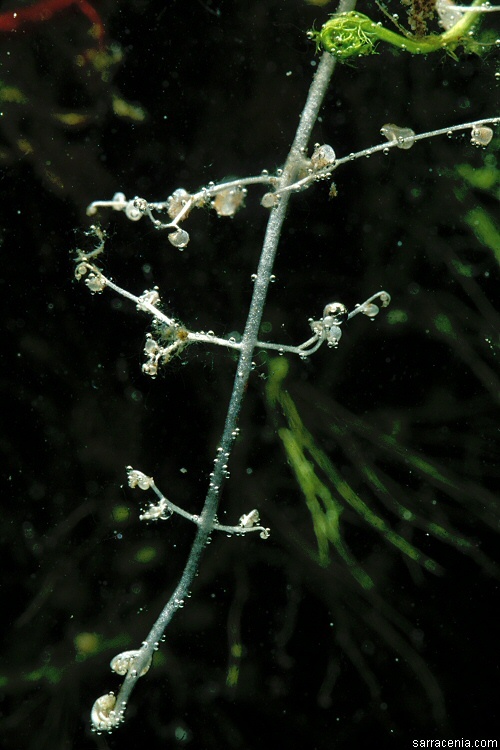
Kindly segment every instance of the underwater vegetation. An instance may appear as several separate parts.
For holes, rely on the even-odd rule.
[[[306,339],[328,301],[339,300],[350,310],[379,289],[388,289],[392,304],[375,317],[342,322],[342,340],[304,360],[286,353],[256,351],[218,521],[230,525],[256,507],[270,539],[212,537],[189,597],[173,620],[128,710],[127,724],[113,736],[90,734],[89,712],[96,696],[120,685],[107,666],[118,651],[134,655],[183,570],[194,531],[175,515],[163,524],[139,522],[142,494],[128,488],[125,466],[141,466],[165,494],[193,515],[200,512],[230,390],[237,351],[208,351],[192,346],[176,356],[151,380],[142,370],[149,323],[115,293],[92,297],[74,279],[68,248],[81,247],[86,205],[116,192],[165,199],[182,184],[194,194],[202,185],[282,167],[319,54],[305,32],[331,24],[326,9],[278,2],[186,4],[111,0],[94,9],[87,3],[54,4],[47,20],[8,27],[3,5],[0,14],[3,195],[3,316],[6,328],[2,384],[5,403],[15,403],[15,415],[2,434],[2,449],[9,465],[1,530],[6,557],[5,592],[11,608],[4,635],[2,737],[15,748],[115,747],[147,742],[199,748],[259,746],[273,733],[283,743],[328,749],[374,738],[489,736],[496,710],[495,677],[498,659],[492,607],[498,587],[498,274],[500,255],[498,129],[487,146],[458,132],[348,163],[331,178],[293,196],[258,339],[289,345]],[[337,68],[314,135],[318,143],[332,143],[338,158],[401,134],[417,133],[497,115],[498,87],[494,12],[470,26],[483,48],[469,52],[429,17],[423,30],[415,14],[401,40],[442,37],[433,54],[415,54],[374,37],[377,55],[362,55]],[[236,341],[243,330],[260,244],[269,212],[250,192],[232,219],[207,203],[189,217],[190,242],[181,253],[146,219],[131,226],[120,212],[98,213],[108,237],[102,272],[138,295],[159,284],[165,315]],[[354,12],[388,26],[388,19],[370,2]],[[408,7],[390,3],[403,19]]]

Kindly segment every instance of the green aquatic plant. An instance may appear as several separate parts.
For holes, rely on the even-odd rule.
[[[434,462],[402,445],[394,437],[377,432],[351,415],[335,415],[341,410],[337,405],[327,408],[330,415],[328,430],[336,445],[342,446],[349,461],[355,464],[357,475],[362,481],[363,491],[356,489],[344,476],[307,428],[297,406],[284,385],[289,366],[286,360],[274,359],[269,362],[270,373],[266,391],[268,403],[275,417],[280,411],[285,420],[285,426],[278,426],[278,434],[282,443],[290,466],[304,495],[311,518],[318,548],[316,560],[322,566],[327,565],[330,557],[329,548],[333,547],[354,578],[367,590],[373,588],[374,582],[359,560],[351,553],[343,530],[350,524],[361,521],[372,531],[405,557],[432,573],[441,572],[440,564],[424,553],[403,534],[394,530],[395,523],[419,527],[429,535],[470,555],[489,572],[495,572],[495,566],[471,541],[454,529],[449,520],[445,524],[432,517],[432,513],[406,495],[376,464],[382,460],[368,459],[361,446],[365,440],[377,442],[379,455],[388,454],[393,462],[402,462],[430,485],[434,485],[452,497],[461,497],[460,481]],[[494,498],[475,486],[473,493],[481,497],[481,502],[495,514]],[[372,495],[372,500],[362,499],[365,494]],[[350,522],[346,515],[347,510],[351,516]]]
[[[463,221],[472,231],[480,243],[491,251],[497,262],[500,266],[500,227],[494,213],[488,206],[484,198],[497,202],[500,197],[500,170],[497,165],[498,157],[498,144],[493,144],[492,152],[485,155],[483,167],[474,167],[465,163],[457,165],[456,174],[459,179],[459,183],[455,189],[455,194],[460,201],[465,203],[474,200],[474,205],[468,208],[463,217]]]
[[[481,8],[487,0],[476,0],[455,22],[441,34],[432,34],[423,36],[405,35],[393,31],[374,21],[364,14],[354,11],[335,14],[317,31],[310,32],[310,37],[316,41],[317,46],[343,60],[377,53],[377,46],[381,41],[397,49],[414,54],[428,54],[433,52],[444,51],[453,56],[458,47],[462,47],[465,52],[477,52],[480,47],[474,33],[481,17]]]
[[[339,401],[311,385],[288,378],[289,362],[277,358],[268,362],[269,376],[266,385],[267,403],[291,472],[297,481],[299,492],[284,482],[279,501],[285,498],[296,508],[294,528],[297,538],[294,545],[303,560],[310,560],[318,580],[329,580],[336,592],[333,597],[326,588],[321,597],[330,609],[345,607],[350,617],[348,632],[352,635],[361,624],[364,640],[372,638],[397,659],[402,659],[421,686],[438,721],[444,721],[445,701],[429,665],[397,605],[395,612],[391,590],[405,568],[414,582],[444,579],[450,572],[450,557],[468,556],[487,575],[498,577],[499,568],[481,548],[476,535],[479,523],[484,532],[498,528],[499,514],[495,495],[479,480],[468,477],[465,467],[454,469],[447,458],[441,462],[432,453],[412,445],[416,422],[425,417],[423,412],[381,426],[373,414],[361,417],[346,409]],[[335,635],[338,643],[374,697],[380,696],[380,678],[371,666],[377,662],[356,646],[356,635],[347,643]],[[338,582],[352,579],[352,585],[342,590]],[[439,422],[432,425],[435,432],[440,433]]]

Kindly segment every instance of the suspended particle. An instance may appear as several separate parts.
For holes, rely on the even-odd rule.
[[[478,127],[474,127],[471,132],[471,141],[472,145],[479,146],[487,146],[491,141],[493,137],[493,130],[489,127],[483,126]]]
[[[329,193],[329,197],[330,199],[334,198],[338,196],[338,192],[336,184],[333,181],[330,186]]]
[[[411,148],[414,144],[415,133],[412,129],[398,126],[394,124],[390,123],[383,125],[380,131],[383,136],[391,143],[395,143],[398,148],[407,150]]]
[[[175,247],[182,249],[186,247],[189,241],[189,235],[187,231],[180,229],[178,229],[172,233],[168,235],[168,239],[171,244]]]

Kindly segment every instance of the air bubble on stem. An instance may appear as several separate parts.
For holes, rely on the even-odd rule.
[[[166,498],[162,498],[157,505],[150,505],[149,508],[139,515],[139,520],[144,521],[168,520],[173,514],[173,510],[168,505]]]
[[[331,324],[340,325],[346,321],[348,317],[348,311],[345,305],[339,302],[334,302],[326,305],[323,312],[323,321],[325,325]]]

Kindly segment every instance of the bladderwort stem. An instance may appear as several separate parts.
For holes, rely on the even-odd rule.
[[[291,193],[285,192],[277,206],[271,209],[244,333],[242,339],[237,369],[224,427],[217,454],[214,471],[211,479],[194,540],[182,575],[174,591],[150,631],[123,682],[116,699],[114,710],[117,719],[115,727],[121,722],[129,698],[136,683],[162,638],[164,631],[190,591],[201,557],[214,527],[220,497],[226,474],[226,468],[237,434],[238,421],[246,388],[252,367],[252,356],[258,340],[258,334],[283,224]],[[285,187],[296,179],[297,165],[307,146],[336,64],[336,59],[327,53],[323,53],[312,82],[293,143],[281,177],[280,186]],[[356,0],[341,0],[338,12],[346,12],[354,8]]]

